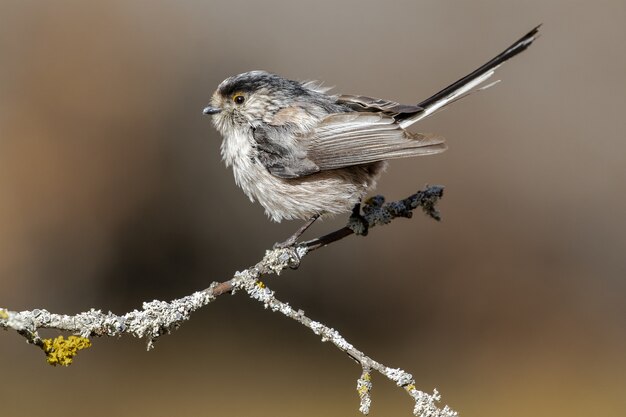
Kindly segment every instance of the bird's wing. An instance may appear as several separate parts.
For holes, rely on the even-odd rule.
[[[326,170],[370,163],[378,161],[438,153],[443,152],[446,148],[443,137],[407,132],[399,126],[394,118],[380,113],[356,112],[329,115],[320,122],[318,126],[303,139],[307,146],[307,156],[322,170]]]
[[[444,139],[440,137],[407,132],[398,125],[393,117],[380,113],[358,112],[330,114],[320,121],[318,125],[306,133],[294,134],[283,128],[266,127],[254,129],[254,137],[257,144],[258,159],[273,175],[284,178],[295,178],[321,171],[336,169],[391,159],[439,153],[446,149]]]

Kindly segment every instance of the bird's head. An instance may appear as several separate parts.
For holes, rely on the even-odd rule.
[[[227,135],[232,129],[239,130],[257,126],[263,123],[271,123],[276,113],[282,109],[291,105],[301,97],[306,96],[309,92],[301,83],[283,78],[277,75],[262,71],[252,71],[236,75],[228,78],[221,83],[213,94],[210,105],[204,109],[204,114],[211,115],[215,125],[222,135]]]

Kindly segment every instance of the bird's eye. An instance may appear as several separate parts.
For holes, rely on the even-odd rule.
[[[242,95],[240,94],[233,96],[233,100],[236,104],[240,105],[244,103],[245,99],[246,98]]]

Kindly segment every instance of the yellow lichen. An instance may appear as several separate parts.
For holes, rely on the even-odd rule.
[[[414,384],[410,384],[406,386],[405,385],[405,390],[409,392],[416,390],[416,388]]]
[[[364,372],[361,377],[358,381],[357,387],[357,391],[359,395],[361,398],[368,394],[371,388],[371,376],[369,372]]]
[[[256,285],[260,288],[263,289],[266,287],[264,283],[261,281],[257,281]]]
[[[6,310],[0,309],[0,319],[8,319],[9,317],[8,312],[7,314]]]
[[[57,366],[55,365],[69,366],[72,362],[74,357],[80,350],[88,348],[92,345],[88,338],[77,336],[70,336],[65,340],[63,336],[59,336],[53,339],[43,339],[43,344],[42,348],[47,356],[47,361],[50,365]]]

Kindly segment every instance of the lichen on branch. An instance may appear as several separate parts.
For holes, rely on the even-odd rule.
[[[185,297],[167,302],[157,300],[143,303],[142,309],[119,315],[94,309],[74,315],[55,314],[43,309],[18,312],[0,308],[0,328],[11,329],[26,338],[28,342],[43,349],[47,356],[48,364],[69,366],[78,351],[90,347],[92,337],[132,335],[147,340],[148,349],[154,348],[154,343],[159,337],[176,329],[196,311],[214,301],[219,295],[243,291],[272,311],[279,312],[307,327],[324,342],[329,342],[358,362],[363,371],[357,381],[357,390],[360,400],[360,411],[366,415],[371,407],[372,371],[376,371],[404,389],[414,399],[414,415],[425,417],[451,417],[458,414],[445,405],[442,409],[437,406],[440,396],[435,389],[432,395],[418,390],[412,375],[400,369],[388,367],[374,360],[352,345],[336,330],[305,315],[304,311],[292,307],[276,298],[274,293],[259,279],[264,275],[278,275],[287,268],[296,269],[304,257],[311,252],[353,234],[366,235],[373,226],[387,224],[397,217],[411,218],[413,210],[419,207],[430,217],[439,220],[436,204],[443,194],[443,187],[430,186],[402,200],[386,203],[383,196],[372,197],[363,203],[361,210],[355,210],[346,227],[316,239],[266,251],[264,258],[253,266],[234,274],[233,278],[223,282],[214,282],[207,288]],[[42,339],[37,332],[41,329],[54,329],[74,334],[65,339],[61,335],[55,339]]]
[[[65,340],[63,336],[59,336],[53,339],[42,339],[42,348],[47,357],[47,361],[50,365],[57,366],[55,365],[69,366],[72,362],[75,355],[81,350],[91,347],[91,341],[87,338],[79,336],[70,336]]]

